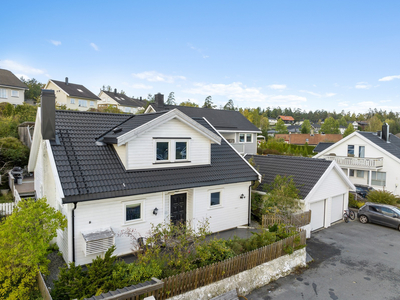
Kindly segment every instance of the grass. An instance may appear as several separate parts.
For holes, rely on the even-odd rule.
[[[11,192],[10,191],[5,195],[0,194],[0,203],[8,203],[13,202],[13,196]]]

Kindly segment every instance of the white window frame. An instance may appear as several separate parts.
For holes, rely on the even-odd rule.
[[[172,163],[189,162],[190,160],[190,139],[153,139],[154,143],[153,147],[154,151],[154,163],[157,164],[167,163]],[[160,142],[168,142],[168,160],[157,160],[157,143]],[[176,143],[179,142],[185,142],[186,144],[186,159],[177,159],[176,156]]]
[[[384,172],[372,171],[371,174],[371,185],[380,186],[386,186],[386,180],[387,182],[386,176],[386,172]],[[380,179],[377,179],[377,175],[379,174],[384,174],[385,179],[384,180],[384,181]],[[384,184],[377,184],[378,180],[379,181]]]
[[[253,141],[252,142],[253,138],[253,135],[251,133],[247,133],[245,136],[245,142],[248,143],[252,143]],[[250,141],[247,140],[247,139],[250,135]]]
[[[19,97],[19,91],[17,90],[11,90],[11,97]]]
[[[239,133],[239,143],[252,143],[253,141],[253,134],[249,133]],[[250,136],[250,142],[247,141],[247,137]],[[243,136],[243,141],[241,141],[241,136]]]
[[[208,206],[210,210],[214,209],[223,208],[223,189],[213,189],[208,191]],[[216,205],[211,205],[211,194],[214,193],[219,193],[220,195],[220,203]]]
[[[75,104],[75,99],[74,98],[70,98],[70,104]]]
[[[78,103],[79,107],[87,107],[87,100],[78,100]]]
[[[0,88],[0,98],[5,99],[9,98],[7,96],[8,92],[7,94],[7,89],[3,88]]]
[[[364,170],[356,170],[356,177],[360,178],[364,178],[365,177],[365,173]],[[359,175],[363,174],[362,175],[362,176]]]
[[[238,139],[239,143],[245,143],[246,141],[246,134],[244,133],[239,133],[239,141]],[[241,136],[243,136],[243,141],[241,141]]]
[[[94,101],[90,101],[90,106],[93,107],[94,107]]]
[[[140,222],[145,222],[145,201],[143,200],[133,200],[131,201],[123,202],[123,224],[127,225],[131,224],[142,223]],[[140,217],[139,219],[131,220],[126,220],[126,211],[127,207],[132,205],[136,205],[139,204],[140,206]]]

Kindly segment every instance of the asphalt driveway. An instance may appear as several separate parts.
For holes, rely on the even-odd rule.
[[[400,232],[394,229],[372,224],[361,224],[356,220],[347,224],[342,222],[320,231],[312,234],[312,238],[307,241],[307,251],[314,258],[314,262],[310,263],[309,267],[305,269],[280,279],[252,292],[246,297],[250,300],[261,299],[265,300],[274,299],[290,300],[295,299],[317,299],[338,300],[354,299],[361,300],[400,299]]]

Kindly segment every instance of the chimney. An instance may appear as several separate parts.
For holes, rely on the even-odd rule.
[[[380,138],[382,138],[382,131],[377,130],[379,131],[377,131],[377,136]]]
[[[117,89],[114,89],[114,94],[117,94]]]
[[[159,93],[155,95],[155,102],[157,106],[157,107],[162,108],[164,107],[164,95],[160,93]]]
[[[65,80],[65,84],[68,85],[68,77],[66,77]]]
[[[41,128],[42,136],[44,140],[55,140],[55,95],[54,90],[50,90],[42,89],[41,98]]]
[[[386,123],[384,123],[382,127],[382,139],[388,143],[389,143],[389,125]]]
[[[140,97],[140,101],[142,101],[142,97]]]

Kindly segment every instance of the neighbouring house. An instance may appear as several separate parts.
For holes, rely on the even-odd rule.
[[[246,155],[245,158],[249,160],[253,157],[254,166],[261,174],[263,179],[262,183],[257,187],[256,192],[265,194],[264,185],[272,183],[277,175],[284,176],[292,176],[294,182],[299,191],[300,200],[303,211],[307,211],[311,210],[311,223],[305,227],[307,233],[307,237],[310,237],[310,232],[321,228],[328,227],[333,223],[342,219],[344,209],[348,209],[348,196],[350,190],[355,190],[354,186],[347,177],[335,161],[321,160],[310,158],[290,156],[268,155]]]
[[[282,119],[286,125],[293,124],[295,120],[294,119],[292,116],[287,116],[279,115],[277,119],[277,120]]]
[[[283,139],[286,143],[298,145],[303,145],[306,143],[309,145],[317,145],[322,142],[332,142],[334,143],[342,139],[342,135],[340,134],[302,134],[300,133],[296,134],[292,134],[288,133],[290,134],[276,134],[275,137],[277,139]]]
[[[190,117],[205,117],[220,134],[241,154],[257,154],[257,135],[263,132],[254,125],[238,111],[224,110],[204,108],[188,107],[184,106],[168,105],[164,105],[164,96],[161,94],[155,94],[155,103],[151,103],[146,109],[145,113],[157,112],[167,110],[177,109]]]
[[[130,228],[143,235],[147,234],[152,224],[188,222],[196,229],[198,222],[208,218],[212,233],[248,224],[250,220],[251,183],[261,178],[260,174],[234,149],[205,117],[190,117],[178,109],[136,115],[54,110],[54,91],[42,90],[42,106],[38,110],[28,169],[35,172],[35,189],[38,197],[47,197],[49,204],[64,214],[68,220],[68,229],[58,232],[56,240],[66,262],[74,262],[79,265],[89,263],[98,255],[102,255],[112,245],[116,245],[116,255],[130,254],[132,246],[130,239],[118,235],[121,230]]]
[[[384,124],[381,131],[375,132],[369,132],[357,131],[342,139],[316,155],[315,158],[327,159],[336,161],[354,184],[359,184],[371,186],[376,189],[383,190],[387,190],[397,195],[400,195],[400,187],[399,189],[400,179],[399,173],[400,167],[400,138],[394,135],[389,133],[389,125]]]
[[[313,149],[313,153],[317,153],[321,152],[334,144],[333,142],[321,142]]]
[[[317,123],[312,123],[311,126],[311,132],[316,134],[320,132],[321,130],[321,124]]]
[[[288,128],[287,129],[289,133],[301,133],[301,126],[299,125],[290,125],[286,127]]]
[[[362,130],[364,130],[369,126],[369,122],[367,121],[358,121],[357,123],[359,128]]]
[[[25,95],[25,90],[29,89],[27,85],[17,78],[10,70],[0,69],[0,102],[7,102],[14,105],[14,106],[24,104]]]
[[[268,119],[270,127],[271,126],[275,126],[277,122],[277,119],[275,118],[269,117]]]
[[[347,128],[347,126],[339,125],[339,130],[341,135],[342,133],[342,136]]]
[[[114,89],[115,92],[102,90],[99,95],[100,101],[98,102],[99,108],[102,104],[106,106],[110,105],[114,106],[118,108],[123,112],[128,113],[132,113],[134,114],[140,111],[143,111],[145,106],[146,102],[140,99],[135,99],[127,96],[121,93],[117,93],[117,89]]]
[[[82,111],[86,111],[91,108],[97,109],[98,101],[101,99],[85,87],[82,85],[70,83],[67,76],[64,81],[49,80],[44,89],[54,90],[56,97],[56,105],[59,106],[64,105],[68,109],[70,109]]]
[[[357,121],[348,121],[347,123],[348,125],[351,124],[353,125],[354,130],[358,130],[359,125]]]

